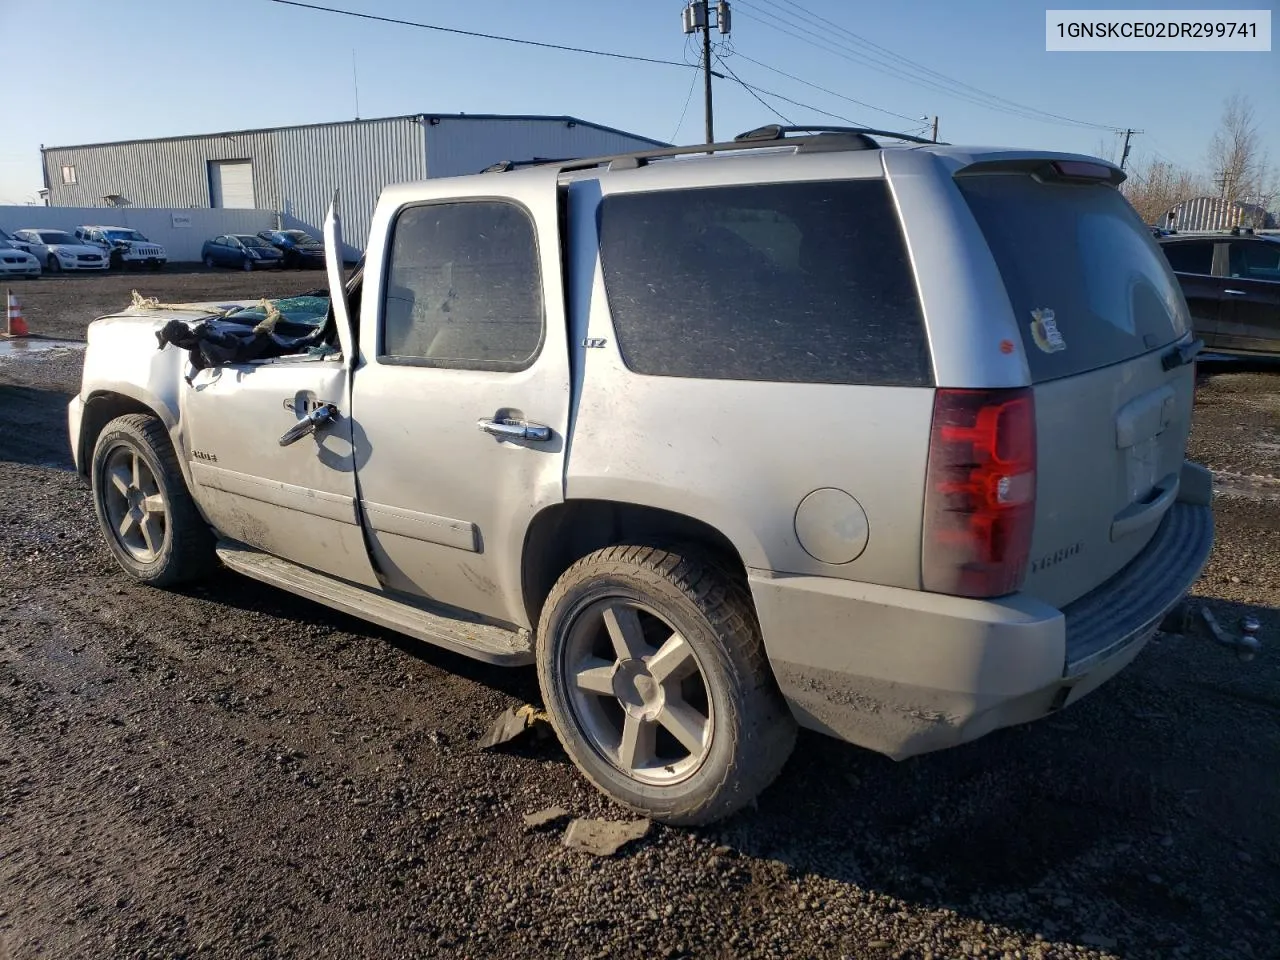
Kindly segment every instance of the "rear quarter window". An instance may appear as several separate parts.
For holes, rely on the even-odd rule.
[[[994,256],[1016,317],[1033,381],[1040,382],[1081,373],[1123,361],[1176,341],[1189,328],[1186,307],[1173,272],[1144,222],[1116,189],[1104,184],[1048,183],[1020,173],[961,176],[956,180]],[[1057,335],[1046,335],[1045,319],[1050,318]]]
[[[648,375],[715,379],[918,386],[932,383],[930,360],[913,275],[894,206],[884,180],[863,180],[733,186],[610,195],[600,205],[600,250],[608,301],[621,354],[629,369]]]

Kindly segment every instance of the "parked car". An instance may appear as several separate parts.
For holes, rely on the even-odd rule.
[[[16,231],[15,236],[26,245],[27,251],[37,258],[49,272],[70,271],[102,271],[108,268],[108,259],[101,248],[83,243],[66,231],[38,228],[26,228]]]
[[[1160,240],[1160,245],[1175,273],[1189,306],[1195,331],[1212,351],[1241,355],[1280,355],[1280,238],[1238,231],[1233,233],[1171,235]]]
[[[258,237],[279,249],[284,255],[284,267],[293,269],[308,268],[325,268],[325,256],[323,244],[302,230],[265,230],[258,233]]]
[[[10,246],[23,251],[28,251],[29,244],[4,230],[0,228],[0,240],[7,242]]]
[[[167,255],[164,247],[146,238],[140,231],[131,228],[116,226],[87,225],[76,228],[75,236],[83,242],[95,245],[107,253],[111,268],[118,269],[146,266],[154,270],[162,269],[167,261]]]
[[[949,747],[1068,708],[1129,664],[1197,579],[1213,542],[1211,474],[1184,459],[1192,409],[1195,349],[1185,301],[1142,222],[1116,188],[1125,175],[1113,165],[1069,154],[914,143],[906,150],[854,130],[807,136],[771,126],[738,141],[387,186],[376,205],[364,268],[344,283],[340,223],[332,211],[324,229],[329,291],[322,346],[304,336],[307,363],[264,357],[258,310],[239,321],[218,307],[139,307],[91,325],[80,394],[68,408],[73,458],[89,482],[105,542],[126,574],[158,587],[226,567],[406,634],[494,664],[536,664],[544,705],[567,753],[590,781],[621,803],[670,823],[707,823],[746,805],[783,768],[799,724],[897,758]],[[156,350],[156,331],[190,348]],[[214,327],[187,325],[218,310]]]
[[[231,234],[219,236],[204,243],[202,250],[202,260],[207,267],[220,266],[237,267],[247,271],[267,267],[279,267],[283,264],[284,256],[282,252],[259,237],[251,234]]]
[[[38,259],[24,249],[20,249],[4,237],[0,237],[0,277],[18,277],[35,278],[40,276],[41,268]]]

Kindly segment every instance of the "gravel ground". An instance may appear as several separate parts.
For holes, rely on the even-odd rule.
[[[99,541],[87,492],[68,468],[63,409],[79,378],[79,351],[64,349],[0,361],[0,879],[0,960],[37,957],[960,957],[1266,958],[1280,954],[1280,776],[1280,504],[1262,483],[1217,498],[1218,544],[1196,592],[1228,623],[1249,612],[1263,620],[1264,652],[1248,665],[1203,639],[1161,635],[1128,670],[1097,694],[1051,720],[997,733],[967,747],[898,764],[818,736],[804,735],[782,778],[753,809],[709,830],[657,828],[613,858],[598,859],[560,847],[561,826],[526,831],[521,816],[557,804],[575,815],[627,819],[579,778],[551,736],[480,753],[475,744],[501,709],[538,698],[533,671],[493,669],[405,639],[228,573],[183,592],[159,592],[127,582]],[[1231,476],[1280,477],[1276,430],[1280,372],[1226,367],[1203,379],[1191,454]],[[198,279],[215,299],[251,294],[259,276]]]

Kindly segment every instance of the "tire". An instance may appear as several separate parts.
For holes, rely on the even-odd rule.
[[[206,254],[203,259],[206,268],[211,269],[215,268],[215,263],[214,259],[210,254]]]
[[[252,272],[254,268],[254,263],[252,259],[244,258],[242,265],[242,269],[246,272]]]
[[[114,251],[109,254],[108,267],[109,270],[116,270],[125,271],[126,265],[122,254],[118,251]]]
[[[562,745],[581,772],[601,791],[628,808],[671,825],[702,825],[722,819],[749,803],[779,775],[795,744],[796,726],[770,671],[750,597],[745,586],[691,549],[619,544],[596,552],[571,565],[552,589],[541,614],[536,645],[537,670],[545,704]],[[627,732],[635,749],[628,754]]]
[[[50,254],[46,262],[48,272],[53,273],[57,273],[61,271],[61,266],[55,255]]]
[[[133,578],[155,587],[171,586],[199,578],[217,566],[214,535],[200,515],[186,485],[175,452],[163,424],[151,415],[131,414],[114,419],[105,426],[96,443],[91,466],[91,482],[96,516],[108,545],[120,566]],[[125,530],[125,513],[130,521]]]

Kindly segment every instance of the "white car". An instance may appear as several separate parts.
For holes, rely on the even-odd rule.
[[[110,267],[122,268],[147,266],[155,271],[161,269],[168,259],[164,247],[151,241],[135,229],[120,226],[84,225],[75,229],[75,236],[80,242],[94,245],[107,253]]]
[[[82,243],[70,234],[62,230],[38,228],[25,228],[15,232],[15,239],[24,244],[32,255],[51,273],[63,270],[107,270],[109,262],[106,254],[100,247]]]
[[[5,237],[0,235],[0,277],[7,277],[18,276],[30,278],[40,277],[41,272],[40,264],[35,256],[16,246]]]

